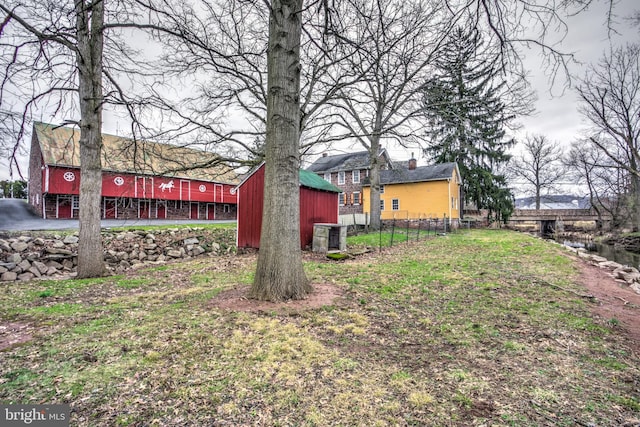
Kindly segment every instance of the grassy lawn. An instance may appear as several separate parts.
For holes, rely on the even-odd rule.
[[[472,230],[405,244],[343,262],[314,259],[304,263],[312,283],[334,283],[345,292],[332,306],[297,312],[246,313],[211,308],[210,301],[223,290],[251,283],[255,262],[255,254],[200,259],[146,269],[102,279],[2,284],[0,320],[34,326],[33,340],[0,353],[0,400],[4,403],[70,403],[73,409],[71,425],[92,426],[192,425],[343,426],[409,425],[424,426],[616,426],[640,416],[638,359],[626,347],[616,319],[593,319],[588,311],[592,302],[579,296],[578,274],[572,262],[555,245],[514,232]]]

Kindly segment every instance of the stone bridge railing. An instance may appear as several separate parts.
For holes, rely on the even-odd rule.
[[[569,219],[578,217],[585,218],[598,219],[598,216],[595,210],[591,209],[515,209],[511,218],[516,219],[523,217],[542,219],[540,220],[549,219],[554,219],[558,217],[565,219]],[[606,215],[603,215],[603,219],[606,219]]]

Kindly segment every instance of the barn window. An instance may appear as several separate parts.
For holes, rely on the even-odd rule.
[[[399,210],[399,199],[392,199],[392,210],[396,211]]]
[[[339,171],[338,174],[338,185],[344,185],[345,183],[345,172],[343,171]]]
[[[229,213],[230,211],[230,205],[226,204],[224,204],[223,207],[223,212],[225,213]]]
[[[352,173],[352,183],[356,184],[359,183],[360,183],[360,170],[353,170]]]

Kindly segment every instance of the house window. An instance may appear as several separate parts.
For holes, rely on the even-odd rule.
[[[356,184],[359,183],[360,183],[360,170],[353,170],[352,173],[352,183]]]
[[[384,194],[384,185],[381,185],[380,188],[380,194]]]
[[[380,210],[383,211],[384,211],[384,200],[380,200]]]
[[[396,211],[399,210],[399,199],[392,199],[392,210]]]
[[[338,174],[338,185],[344,185],[345,183],[345,172],[343,171],[339,171]]]
[[[330,183],[331,181],[331,173],[324,173],[324,180]]]
[[[340,206],[344,206],[345,202],[345,193],[340,193],[339,196],[339,204]]]
[[[361,203],[360,196],[360,192],[354,192],[353,195],[353,204],[356,205],[360,205]]]

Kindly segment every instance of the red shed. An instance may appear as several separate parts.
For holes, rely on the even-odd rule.
[[[303,249],[311,245],[313,238],[313,223],[338,223],[338,195],[342,191],[312,172],[300,170],[300,229],[301,245]],[[238,205],[237,236],[237,248],[259,248],[263,207],[264,181],[264,162],[251,172],[237,187]]]

